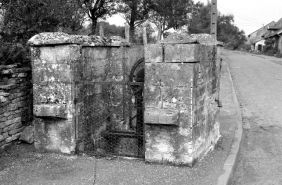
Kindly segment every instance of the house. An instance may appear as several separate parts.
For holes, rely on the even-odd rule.
[[[268,24],[255,31],[248,35],[248,39],[247,44],[250,44],[251,46],[253,51],[262,51],[265,44],[264,45],[265,40],[262,36],[266,34],[268,30],[268,28],[275,25],[276,23],[273,21]]]
[[[269,26],[267,31],[263,36],[263,37],[265,40],[268,39],[273,39],[274,43],[274,47],[278,49],[277,50],[281,53],[282,53],[282,17],[280,20],[276,22],[273,26]]]

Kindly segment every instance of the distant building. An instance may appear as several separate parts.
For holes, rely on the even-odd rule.
[[[257,30],[248,35],[248,39],[247,44],[250,44],[252,48],[253,51],[262,51],[265,44],[264,45],[265,38],[262,37],[268,32],[268,28],[275,25],[275,22],[273,21],[268,24]]]
[[[274,47],[276,47],[281,54],[282,52],[282,18],[276,22],[273,26],[269,26],[268,29],[268,30],[263,36],[264,39],[273,39],[274,41]]]

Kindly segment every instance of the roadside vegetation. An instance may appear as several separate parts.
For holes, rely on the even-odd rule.
[[[275,47],[275,40],[273,39],[269,39],[271,38],[267,39],[265,42],[265,45],[263,49],[262,53],[269,56],[276,56],[278,58],[282,58],[282,54],[277,47],[276,45]]]

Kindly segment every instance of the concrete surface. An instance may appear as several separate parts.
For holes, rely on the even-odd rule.
[[[282,116],[281,112],[282,108],[282,98],[281,94],[282,90],[282,59],[267,56],[250,54],[246,53],[230,52],[227,54],[228,62],[237,94],[241,109],[243,121],[243,128],[244,136],[242,144],[240,158],[237,169],[234,176],[234,185],[282,185],[282,177],[281,173],[282,169]]]
[[[227,67],[226,62],[223,62],[222,73],[220,97],[222,104],[220,119],[221,126],[220,128],[221,138],[212,152],[211,150],[206,157],[200,161],[192,168],[185,166],[174,166],[146,163],[141,160],[118,159],[104,158],[97,159],[87,156],[71,156],[58,154],[44,153],[38,153],[32,146],[24,144],[17,144],[13,145],[0,155],[0,179],[1,185],[22,185],[46,185],[50,184],[55,185],[71,185],[84,184],[109,185],[113,184],[118,185],[149,184],[174,185],[204,185],[227,184],[231,179],[239,148],[238,143],[240,139],[240,120],[238,108],[232,83]]]

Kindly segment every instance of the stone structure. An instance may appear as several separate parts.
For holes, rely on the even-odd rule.
[[[219,129],[219,116],[218,99],[219,95],[220,63],[217,47],[209,35],[195,35],[191,37],[179,36],[175,35],[159,44],[147,45],[145,51],[145,90],[144,94],[145,98],[145,114],[146,150],[145,157],[146,161],[159,162],[169,162],[177,164],[187,164],[191,166],[201,157],[214,147],[220,136]]]
[[[28,67],[22,67],[17,64],[12,65],[6,65],[0,66],[0,150],[11,143],[11,142],[16,140],[20,137],[22,132],[26,126],[31,124],[32,118],[32,92],[31,73],[31,69]]]
[[[195,35],[191,37],[178,35],[174,36],[160,44],[146,45],[144,54],[144,46],[132,46],[123,39],[116,37],[107,38],[96,36],[72,36],[61,33],[43,33],[33,37],[30,41],[33,65],[35,146],[39,149],[69,153],[91,150],[96,153],[103,154],[109,153],[118,155],[143,157],[146,161],[157,162],[169,162],[177,164],[192,165],[213,147],[220,136],[218,119],[219,111],[217,104],[219,88],[219,75],[220,65],[217,47],[209,35]],[[146,87],[143,93],[143,83]]]
[[[131,69],[137,61],[140,61],[144,57],[143,47],[128,47],[129,44],[124,40],[118,37],[105,38],[98,36],[72,36],[61,33],[42,33],[31,38],[29,42],[31,46],[31,52],[33,64],[34,103],[35,129],[35,148],[53,151],[60,151],[64,153],[69,153],[86,150],[89,145],[94,146],[93,140],[99,139],[104,131],[112,125],[106,125],[108,119],[113,119],[110,121],[120,125],[126,114],[123,104],[125,101],[125,91],[126,85],[129,80],[129,74]],[[99,143],[104,143],[100,139]]]

